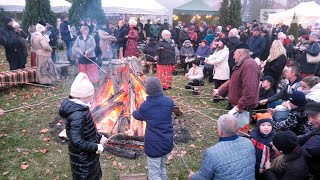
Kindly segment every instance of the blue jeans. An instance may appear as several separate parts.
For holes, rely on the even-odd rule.
[[[167,180],[166,166],[166,162],[168,157],[168,155],[163,156],[158,158],[150,158],[149,156],[147,157],[148,171],[148,178],[151,180]]]
[[[285,101],[281,100],[278,100],[267,104],[267,108],[274,108],[279,105],[280,105]]]
[[[67,51],[67,55],[68,61],[72,62],[71,61],[72,55],[72,51],[73,41],[64,41],[66,44]]]

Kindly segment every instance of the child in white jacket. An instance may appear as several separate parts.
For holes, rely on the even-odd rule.
[[[200,62],[199,60],[195,60],[193,61],[192,62],[192,68],[189,69],[188,73],[185,74],[185,77],[190,81],[185,87],[185,89],[190,89],[195,90],[191,93],[194,95],[198,95],[199,94],[199,90],[197,86],[202,86],[204,85],[203,81],[204,73],[203,75],[203,70],[200,66],[199,68]]]

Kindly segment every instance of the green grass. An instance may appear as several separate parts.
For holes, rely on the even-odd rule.
[[[71,179],[71,172],[69,164],[68,150],[66,145],[61,144],[56,136],[48,132],[44,134],[40,134],[40,130],[46,128],[50,130],[49,123],[53,121],[57,114],[60,100],[57,100],[48,105],[43,105],[30,109],[21,110],[8,113],[0,119],[0,179]],[[184,114],[180,119],[189,131],[192,137],[192,141],[187,144],[180,143],[174,150],[173,158],[167,166],[169,179],[186,179],[190,167],[194,172],[198,170],[202,160],[203,152],[207,147],[211,146],[217,141],[216,122],[198,113],[192,111],[189,107],[196,109],[216,120],[224,112],[211,110],[208,108],[225,108],[225,102],[215,103],[209,102],[209,96],[212,85],[206,84],[202,91],[200,97],[192,97],[191,92],[183,89],[174,88],[165,92],[166,95],[175,97],[176,101],[188,106],[179,105]],[[56,99],[53,97],[61,94],[68,93],[71,85],[73,76],[70,76],[70,79],[61,81],[55,84],[54,89],[47,89],[29,86],[14,87],[0,90],[0,108],[6,110],[26,105],[27,104]],[[147,173],[146,165],[146,157],[141,157],[135,160],[130,160],[111,156],[107,153],[103,153],[100,158],[103,174],[103,179],[109,180],[119,179],[120,174],[128,174]],[[183,88],[187,81],[181,73],[173,78],[173,86]],[[16,148],[25,148],[31,151],[28,153],[19,153]],[[30,167],[23,171],[20,166],[25,161]],[[8,65],[0,65],[0,71],[8,69]],[[0,63],[5,63],[3,54],[0,53]],[[46,142],[41,139],[45,137],[51,137],[50,141]],[[48,153],[42,153],[38,151],[42,149],[48,149]],[[186,153],[182,158],[177,155],[183,153],[185,150]],[[188,167],[184,166],[183,159]],[[116,167],[112,164],[116,162]],[[120,168],[120,164],[125,167]]]

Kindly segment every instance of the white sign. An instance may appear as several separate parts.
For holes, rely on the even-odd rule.
[[[268,19],[270,14],[272,14],[282,12],[286,10],[284,9],[261,9],[260,12],[260,22],[263,23],[268,23]]]

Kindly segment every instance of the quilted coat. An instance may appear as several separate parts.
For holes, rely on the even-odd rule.
[[[70,140],[68,146],[69,150],[70,164],[71,166],[73,179],[78,180],[98,180],[101,178],[102,174],[100,166],[99,156],[96,152],[98,148],[98,144],[101,138],[101,134],[98,134],[90,111],[88,106],[85,106],[74,102],[69,99],[66,99],[62,102],[61,107],[59,112],[60,116],[66,119],[66,130],[67,136]]]

